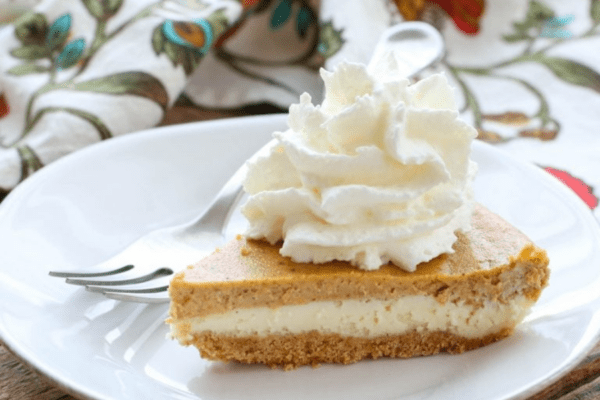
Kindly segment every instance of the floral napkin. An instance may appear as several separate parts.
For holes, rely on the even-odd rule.
[[[600,116],[600,1],[524,0],[488,1],[477,32],[465,35],[447,23],[435,25],[443,32],[448,49],[443,68],[451,78],[463,102],[462,114],[471,120],[479,132],[479,139],[495,144],[515,157],[532,162],[558,178],[575,191],[600,220],[597,194],[593,190],[600,187]]]
[[[359,0],[346,1],[342,12],[335,12],[341,3],[321,5],[319,1],[297,0],[179,0],[45,0],[0,31],[0,189],[6,193],[28,176],[45,165],[73,151],[105,139],[156,126],[176,101],[186,101],[202,107],[229,109],[260,102],[271,103],[286,108],[305,90],[319,98],[321,90],[318,69],[340,52],[346,41],[356,35],[344,34],[344,27],[366,34],[355,45],[347,46],[346,58],[361,61],[367,60],[379,35],[390,23],[389,3],[378,1],[368,4]],[[356,25],[359,21],[343,22],[351,13],[366,19],[368,31]],[[6,16],[8,10],[22,3],[3,1],[1,9]]]
[[[390,25],[406,20],[423,20],[435,26],[444,36],[448,54],[435,69],[444,71],[456,89],[464,117],[478,129],[480,139],[496,145],[548,171],[571,187],[600,219],[594,188],[600,187],[600,85],[600,0],[326,0],[0,0],[0,87],[0,190],[5,194],[31,174],[60,157],[98,141],[156,126],[163,120],[166,112],[177,103],[212,110],[230,110],[254,104],[268,103],[284,109],[298,100],[299,94],[307,90],[317,101],[322,96],[318,68],[331,68],[341,60],[367,62],[381,33]]]

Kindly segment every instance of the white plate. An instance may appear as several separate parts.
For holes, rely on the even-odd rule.
[[[0,334],[5,343],[27,363],[75,395],[100,399],[291,399],[308,398],[331,399],[501,399],[524,396],[559,377],[580,360],[595,343],[600,327],[600,236],[598,226],[582,202],[564,186],[539,169],[513,160],[496,148],[476,142],[472,152],[481,169],[475,184],[477,199],[514,224],[550,253],[552,274],[549,285],[531,314],[513,336],[496,344],[457,356],[442,355],[415,359],[366,361],[347,366],[325,366],[284,372],[263,367],[208,362],[199,358],[196,350],[165,339],[166,305],[139,305],[108,300],[46,275],[51,269],[75,269],[94,265],[150,229],[184,221],[197,214],[241,163],[270,138],[271,131],[284,128],[285,117],[279,115],[217,121],[162,128],[107,141],[70,155],[32,176],[7,197],[0,208]]]

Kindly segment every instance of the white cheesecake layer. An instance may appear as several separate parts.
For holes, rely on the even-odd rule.
[[[432,297],[415,295],[392,300],[356,300],[311,302],[303,305],[291,305],[274,308],[265,307],[234,310],[230,312],[173,322],[171,326],[171,334],[183,343],[191,339],[191,334],[210,330],[213,334],[221,334],[235,336],[282,334],[298,334],[314,330],[324,333],[336,333],[343,336],[366,337],[374,337],[391,334],[397,335],[415,330],[419,332],[428,331],[442,331],[469,338],[481,337],[496,332],[505,327],[512,327],[524,318],[533,302],[524,296],[518,296],[506,304],[486,302],[483,307],[476,307],[462,303],[448,302],[441,304]]]

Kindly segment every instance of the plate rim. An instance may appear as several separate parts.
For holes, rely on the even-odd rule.
[[[132,142],[152,140],[156,136],[161,137],[169,132],[184,134],[195,129],[200,125],[205,129],[215,126],[234,126],[239,124],[254,123],[260,124],[267,122],[284,124],[287,114],[282,113],[191,122],[148,129],[102,141],[70,154],[48,165],[27,179],[10,192],[0,204],[0,221],[11,207],[18,207],[18,200],[22,193],[26,194],[30,187],[34,187],[48,175],[62,167],[86,158],[88,154],[101,151],[105,148],[127,146]],[[17,340],[12,340],[12,335],[7,332],[4,326],[0,324],[0,338],[6,349],[30,369],[43,376],[58,388],[75,397],[94,400],[107,398],[103,394],[64,377],[56,369],[48,368],[35,362],[35,354],[31,354],[19,344]],[[546,185],[567,199],[581,217],[587,214],[586,221],[593,220],[597,224],[591,224],[596,243],[600,243],[600,225],[589,208],[584,201],[558,179],[533,164],[516,158],[496,146],[480,141],[473,141],[473,149],[478,147],[499,157],[508,160],[513,166],[530,171]],[[506,399],[520,399],[528,397],[553,384],[574,368],[587,356],[589,352],[600,340],[600,327],[586,345],[581,347],[579,353],[557,370],[536,382],[526,389],[510,395]],[[600,300],[600,293],[593,299]],[[593,315],[600,316],[600,309]]]
[[[288,117],[288,113],[275,113],[273,114],[245,116],[202,121],[197,121],[151,128],[133,132],[95,143],[65,156],[49,164],[26,179],[9,192],[0,204],[0,221],[3,217],[6,209],[18,206],[11,203],[18,203],[13,198],[19,198],[22,192],[26,194],[31,186],[35,187],[46,175],[54,174],[54,170],[62,168],[63,163],[68,165],[86,157],[90,153],[95,153],[107,147],[124,146],[131,142],[152,140],[152,137],[162,136],[169,132],[178,131],[191,132],[200,125],[206,130],[212,126],[216,127],[250,123],[260,124],[264,120],[273,120],[273,124],[281,121],[282,125]],[[90,388],[71,381],[57,374],[55,369],[48,369],[32,360],[36,355],[29,354],[17,341],[7,340],[13,335],[7,335],[4,326],[0,323],[0,340],[6,349],[21,362],[34,372],[43,377],[64,392],[75,397],[87,400],[104,400],[106,397]]]

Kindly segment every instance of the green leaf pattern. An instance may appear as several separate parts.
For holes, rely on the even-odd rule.
[[[83,3],[93,17],[100,21],[105,21],[115,15],[121,7],[123,0],[82,0]]]
[[[45,73],[49,71],[49,68],[37,64],[31,63],[27,63],[25,64],[21,64],[11,68],[6,72],[8,73],[17,76],[33,74]]]
[[[42,163],[30,146],[23,144],[23,140],[44,115],[60,112],[72,114],[90,123],[97,130],[99,139],[103,140],[113,136],[107,125],[97,116],[92,113],[71,107],[46,107],[38,110],[32,115],[33,106],[38,96],[58,89],[110,94],[115,95],[132,95],[147,98],[159,104],[162,109],[166,110],[169,100],[165,87],[158,79],[145,72],[134,71],[115,74],[85,81],[74,81],[84,70],[87,62],[101,46],[109,41],[109,37],[103,30],[105,21],[117,13],[123,0],[82,0],[89,13],[98,20],[97,36],[94,40],[94,48],[89,50],[85,39],[72,36],[73,16],[67,12],[49,23],[44,14],[32,12],[24,15],[15,22],[15,36],[20,44],[9,52],[13,57],[23,62],[5,72],[17,77],[35,74],[45,74],[48,78],[47,83],[43,85],[30,97],[26,112],[26,125],[21,135],[13,143],[21,159],[21,178],[23,179],[41,167]],[[74,76],[58,83],[57,72],[76,67]]]
[[[590,15],[592,19],[596,24],[600,23],[600,0],[591,0],[590,11]]]
[[[591,67],[565,57],[557,57],[549,54],[551,49],[575,40],[600,37],[600,0],[591,0],[589,11],[592,25],[587,31],[576,36],[563,29],[574,20],[572,15],[559,15],[545,3],[537,0],[530,0],[524,19],[512,23],[512,31],[502,36],[505,43],[524,43],[525,47],[520,55],[493,65],[475,68],[446,65],[458,83],[467,101],[466,108],[473,113],[475,126],[480,132],[480,137],[485,140],[489,139],[495,142],[499,140],[497,134],[485,131],[482,124],[486,119],[510,125],[517,114],[527,122],[535,118],[539,119],[541,127],[520,132],[522,137],[532,137],[542,140],[552,140],[559,134],[560,124],[552,116],[552,111],[548,102],[542,92],[526,80],[503,74],[501,69],[521,63],[535,63],[544,67],[559,79],[568,84],[588,89],[600,94],[600,72]],[[497,115],[487,115],[482,112],[477,99],[463,78],[465,74],[488,76],[517,83],[539,100],[539,111],[530,117],[518,111]]]
[[[49,57],[51,53],[49,49],[45,46],[37,45],[33,44],[13,49],[10,53],[13,57],[25,60],[37,60]]]
[[[328,21],[321,27],[320,41],[318,46],[318,50],[324,57],[328,58],[335,54],[340,50],[343,45],[345,41],[342,37],[342,31],[334,28],[332,21]]]
[[[531,0],[529,4],[524,20],[513,22],[513,32],[503,36],[504,40],[511,43],[520,41],[533,40],[537,37],[546,23],[553,18],[555,18],[555,14],[553,10],[544,4],[535,0]]]
[[[32,150],[30,146],[24,145],[16,147],[21,160],[21,174],[22,180],[29,176],[34,172],[42,168],[43,164],[40,160],[36,153]]]
[[[28,13],[25,14],[15,22],[15,35],[20,42],[25,46],[30,45],[43,45],[45,42],[48,25],[45,15],[38,13]]]
[[[600,94],[600,74],[591,68],[580,63],[567,59],[556,57],[540,57],[540,62],[550,70],[560,79],[568,83],[579,86],[588,88],[595,91]]]
[[[152,100],[158,104],[165,110],[169,102],[168,95],[165,88],[159,80],[148,73],[136,71],[137,72],[125,72],[74,84],[71,90],[111,94],[114,95],[133,95],[147,98]]]
[[[111,32],[105,29],[111,18],[119,13],[124,0],[80,0],[87,13],[96,20],[94,37],[87,41],[74,32],[75,20],[73,14],[65,13],[51,20],[42,12],[32,12],[25,14],[14,22],[14,34],[18,43],[9,53],[20,62],[5,72],[17,78],[38,75],[46,77],[46,83],[29,97],[25,112],[25,126],[19,137],[4,146],[16,147],[21,159],[22,179],[43,166],[34,149],[24,140],[44,116],[55,113],[68,113],[89,122],[98,131],[98,138],[102,140],[114,136],[108,126],[102,119],[90,112],[71,107],[58,106],[36,109],[35,105],[39,97],[55,90],[67,90],[78,92],[101,93],[114,96],[130,95],[148,99],[156,103],[166,112],[171,100],[163,83],[149,73],[138,71],[123,72],[86,80],[79,79],[89,63],[100,49],[110,45],[112,39],[128,26],[143,18],[157,17],[151,10],[165,1],[160,1],[143,9],[133,18],[126,20],[119,26],[112,22]],[[303,54],[295,63],[315,68],[307,62],[314,54],[317,61],[335,54],[343,44],[340,30],[336,30],[331,23],[319,24],[312,4],[307,0],[262,0],[245,12],[235,26],[231,26],[230,17],[221,9],[217,9],[203,19],[193,19],[189,21],[165,21],[154,29],[149,41],[156,56],[169,58],[173,66],[183,68],[186,75],[191,75],[209,48],[221,45],[224,39],[217,44],[217,39],[226,38],[249,17],[258,13],[270,12],[269,26],[273,30],[278,30],[288,23],[295,23],[294,28],[300,40],[314,41],[307,54]],[[277,82],[256,75],[239,67],[232,58],[231,67],[241,74],[274,85],[284,86]],[[68,69],[69,74],[63,74]]]
[[[13,57],[32,62],[34,61],[49,60],[56,70],[65,69],[75,65],[82,55],[85,49],[85,39],[79,38],[66,43],[71,32],[72,18],[70,14],[64,14],[59,17],[50,25],[48,25],[46,18],[43,14],[37,13],[30,13],[21,18],[15,25],[15,35],[21,43],[21,47],[14,48],[9,52]],[[39,66],[20,69],[20,76],[24,71],[30,70],[34,73],[38,73],[43,69]]]
[[[84,5],[87,9],[88,11],[94,18],[99,19],[103,18],[104,14],[104,12],[103,1],[93,0],[82,0],[82,1]]]

